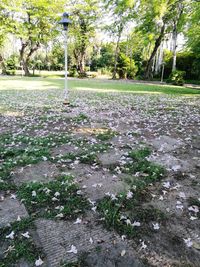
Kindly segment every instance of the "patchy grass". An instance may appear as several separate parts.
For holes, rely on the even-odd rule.
[[[158,223],[160,224],[165,222],[166,218],[163,212],[151,206],[144,208],[141,204],[142,199],[141,195],[136,197],[134,196],[132,200],[128,200],[124,194],[119,194],[121,195],[117,195],[117,200],[113,200],[109,197],[105,197],[104,199],[100,201],[98,205],[98,209],[104,219],[103,221],[105,225],[108,229],[114,229],[117,233],[121,235],[125,235],[129,238],[135,238],[135,237],[139,238],[143,235],[150,235],[153,231],[153,223]],[[138,226],[133,224],[136,222],[141,224]]]
[[[109,129],[103,133],[101,133],[97,135],[96,134],[97,139],[99,139],[101,141],[107,141],[111,139],[119,133],[112,131]]]
[[[72,121],[76,122],[77,123],[84,122],[88,122],[89,120],[89,118],[87,117],[88,116],[82,113],[79,114],[79,115],[72,119]]]
[[[70,162],[70,163],[76,160],[80,161],[81,163],[88,164],[98,163],[97,154],[98,153],[105,152],[110,148],[110,144],[106,143],[102,144],[84,144],[86,145],[82,147],[82,152],[74,153],[67,153],[61,156],[59,154],[58,156],[51,159],[52,162],[66,162],[66,163]]]
[[[5,250],[3,254],[1,255],[0,256],[0,267],[7,267],[17,263],[20,259],[24,259],[30,263],[34,263],[39,257],[43,257],[43,254],[39,248],[35,246],[31,234],[34,228],[34,225],[32,219],[22,219],[21,221],[12,223],[9,227],[6,227],[0,230],[0,243]],[[13,230],[14,234],[14,239],[6,238]],[[28,231],[30,238],[23,237],[22,234],[27,233]]]
[[[149,148],[145,148],[138,150],[129,152],[128,157],[132,159],[131,161],[125,164],[122,168],[122,172],[133,175],[133,179],[132,182],[129,178],[129,183],[131,182],[132,186],[136,186],[136,187],[141,189],[149,184],[157,181],[161,179],[163,176],[165,172],[164,168],[158,165],[151,162],[150,162],[146,159],[150,154],[151,153]]]
[[[112,196],[106,197],[98,203],[98,209],[102,216],[103,216],[105,225],[110,229],[115,229],[118,233],[122,235],[126,235],[131,238],[138,237],[145,233],[146,234],[150,233],[152,229],[152,225],[154,222],[158,223],[163,222],[166,218],[162,212],[158,210],[151,206],[147,207],[143,207],[142,204],[146,199],[148,195],[148,185],[154,183],[158,181],[162,178],[164,174],[164,170],[163,168],[148,161],[146,157],[150,155],[150,150],[146,148],[140,150],[132,151],[127,156],[133,160],[126,164],[120,169],[124,172],[133,174],[137,172],[137,176],[127,176],[130,177],[124,180],[130,184],[132,189],[127,194],[123,193],[116,196],[116,198]],[[141,226],[134,225],[134,222],[139,222]]]
[[[78,213],[83,213],[88,206],[89,205],[86,199],[79,193],[79,189],[76,183],[74,183],[72,177],[68,176],[62,176],[57,178],[57,180],[46,183],[35,183],[23,184],[18,190],[18,196],[25,205],[28,210],[28,212],[34,216],[44,216],[50,218],[59,218],[70,219],[75,217]]]

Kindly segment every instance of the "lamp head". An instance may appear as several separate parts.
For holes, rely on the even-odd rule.
[[[63,26],[63,28],[66,32],[68,28],[68,25],[72,23],[70,19],[69,18],[69,14],[65,12],[63,14],[62,20],[58,22],[60,23],[58,24],[62,24]]]

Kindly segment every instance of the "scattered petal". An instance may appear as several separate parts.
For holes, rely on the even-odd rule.
[[[73,245],[71,245],[71,249],[66,252],[70,253],[77,254],[77,248]]]
[[[35,261],[35,266],[40,266],[44,263],[40,257],[39,258],[39,259]]]

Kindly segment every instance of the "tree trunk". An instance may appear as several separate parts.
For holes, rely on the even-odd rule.
[[[38,42],[34,45],[36,46],[32,46],[29,51],[27,55],[25,55],[25,49],[29,46],[30,42],[29,41],[23,42],[22,38],[21,40],[21,44],[20,55],[20,60],[23,67],[23,71],[24,69],[25,76],[30,76],[30,72],[28,67],[31,56],[39,49],[40,45],[40,43]]]
[[[177,42],[177,37],[178,35],[177,30],[177,26],[175,23],[174,25],[172,37],[173,47],[173,60],[172,67],[172,71],[175,71],[176,69],[176,58]]]
[[[30,72],[28,67],[29,63],[30,60],[32,55],[39,49],[40,45],[40,43],[37,43],[33,48],[32,46],[29,52],[24,61],[24,66],[25,76],[30,76]]]
[[[153,51],[147,63],[147,65],[145,71],[144,78],[146,79],[150,79],[152,76],[152,63],[154,58],[161,43],[164,36],[165,30],[165,24],[163,24],[163,27],[162,25],[160,33],[157,39],[156,40]]]
[[[23,60],[23,67],[25,76],[30,76],[30,72],[28,66],[28,62],[25,60]]]
[[[20,38],[21,43],[21,47],[19,51],[20,53],[20,63],[22,64],[24,72],[25,72],[25,76],[27,76],[28,73],[26,73],[30,71],[28,70],[27,69],[24,58],[25,50],[28,45],[28,42],[23,42],[22,38],[21,40]]]
[[[177,15],[174,20],[173,30],[172,35],[172,46],[173,56],[172,71],[175,71],[176,69],[176,61],[177,55],[176,57],[177,51],[177,43],[178,33],[178,29],[181,17],[183,13],[184,9],[184,4],[181,2],[179,2],[177,7],[178,11]]]
[[[118,36],[117,43],[115,51],[114,64],[114,68],[113,72],[112,79],[116,79],[117,69],[117,62],[119,54],[119,45],[121,37],[121,36],[123,29],[122,22],[119,26]]]

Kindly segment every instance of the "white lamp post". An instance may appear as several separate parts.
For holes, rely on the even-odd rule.
[[[67,37],[68,29],[68,25],[71,24],[71,20],[69,18],[69,14],[65,12],[64,14],[63,12],[63,17],[61,21],[58,23],[63,25],[64,34],[65,42],[64,40],[65,48],[65,80],[64,97],[64,102],[63,104],[67,105],[69,104],[68,95],[68,87],[67,72],[68,68],[67,59]]]

